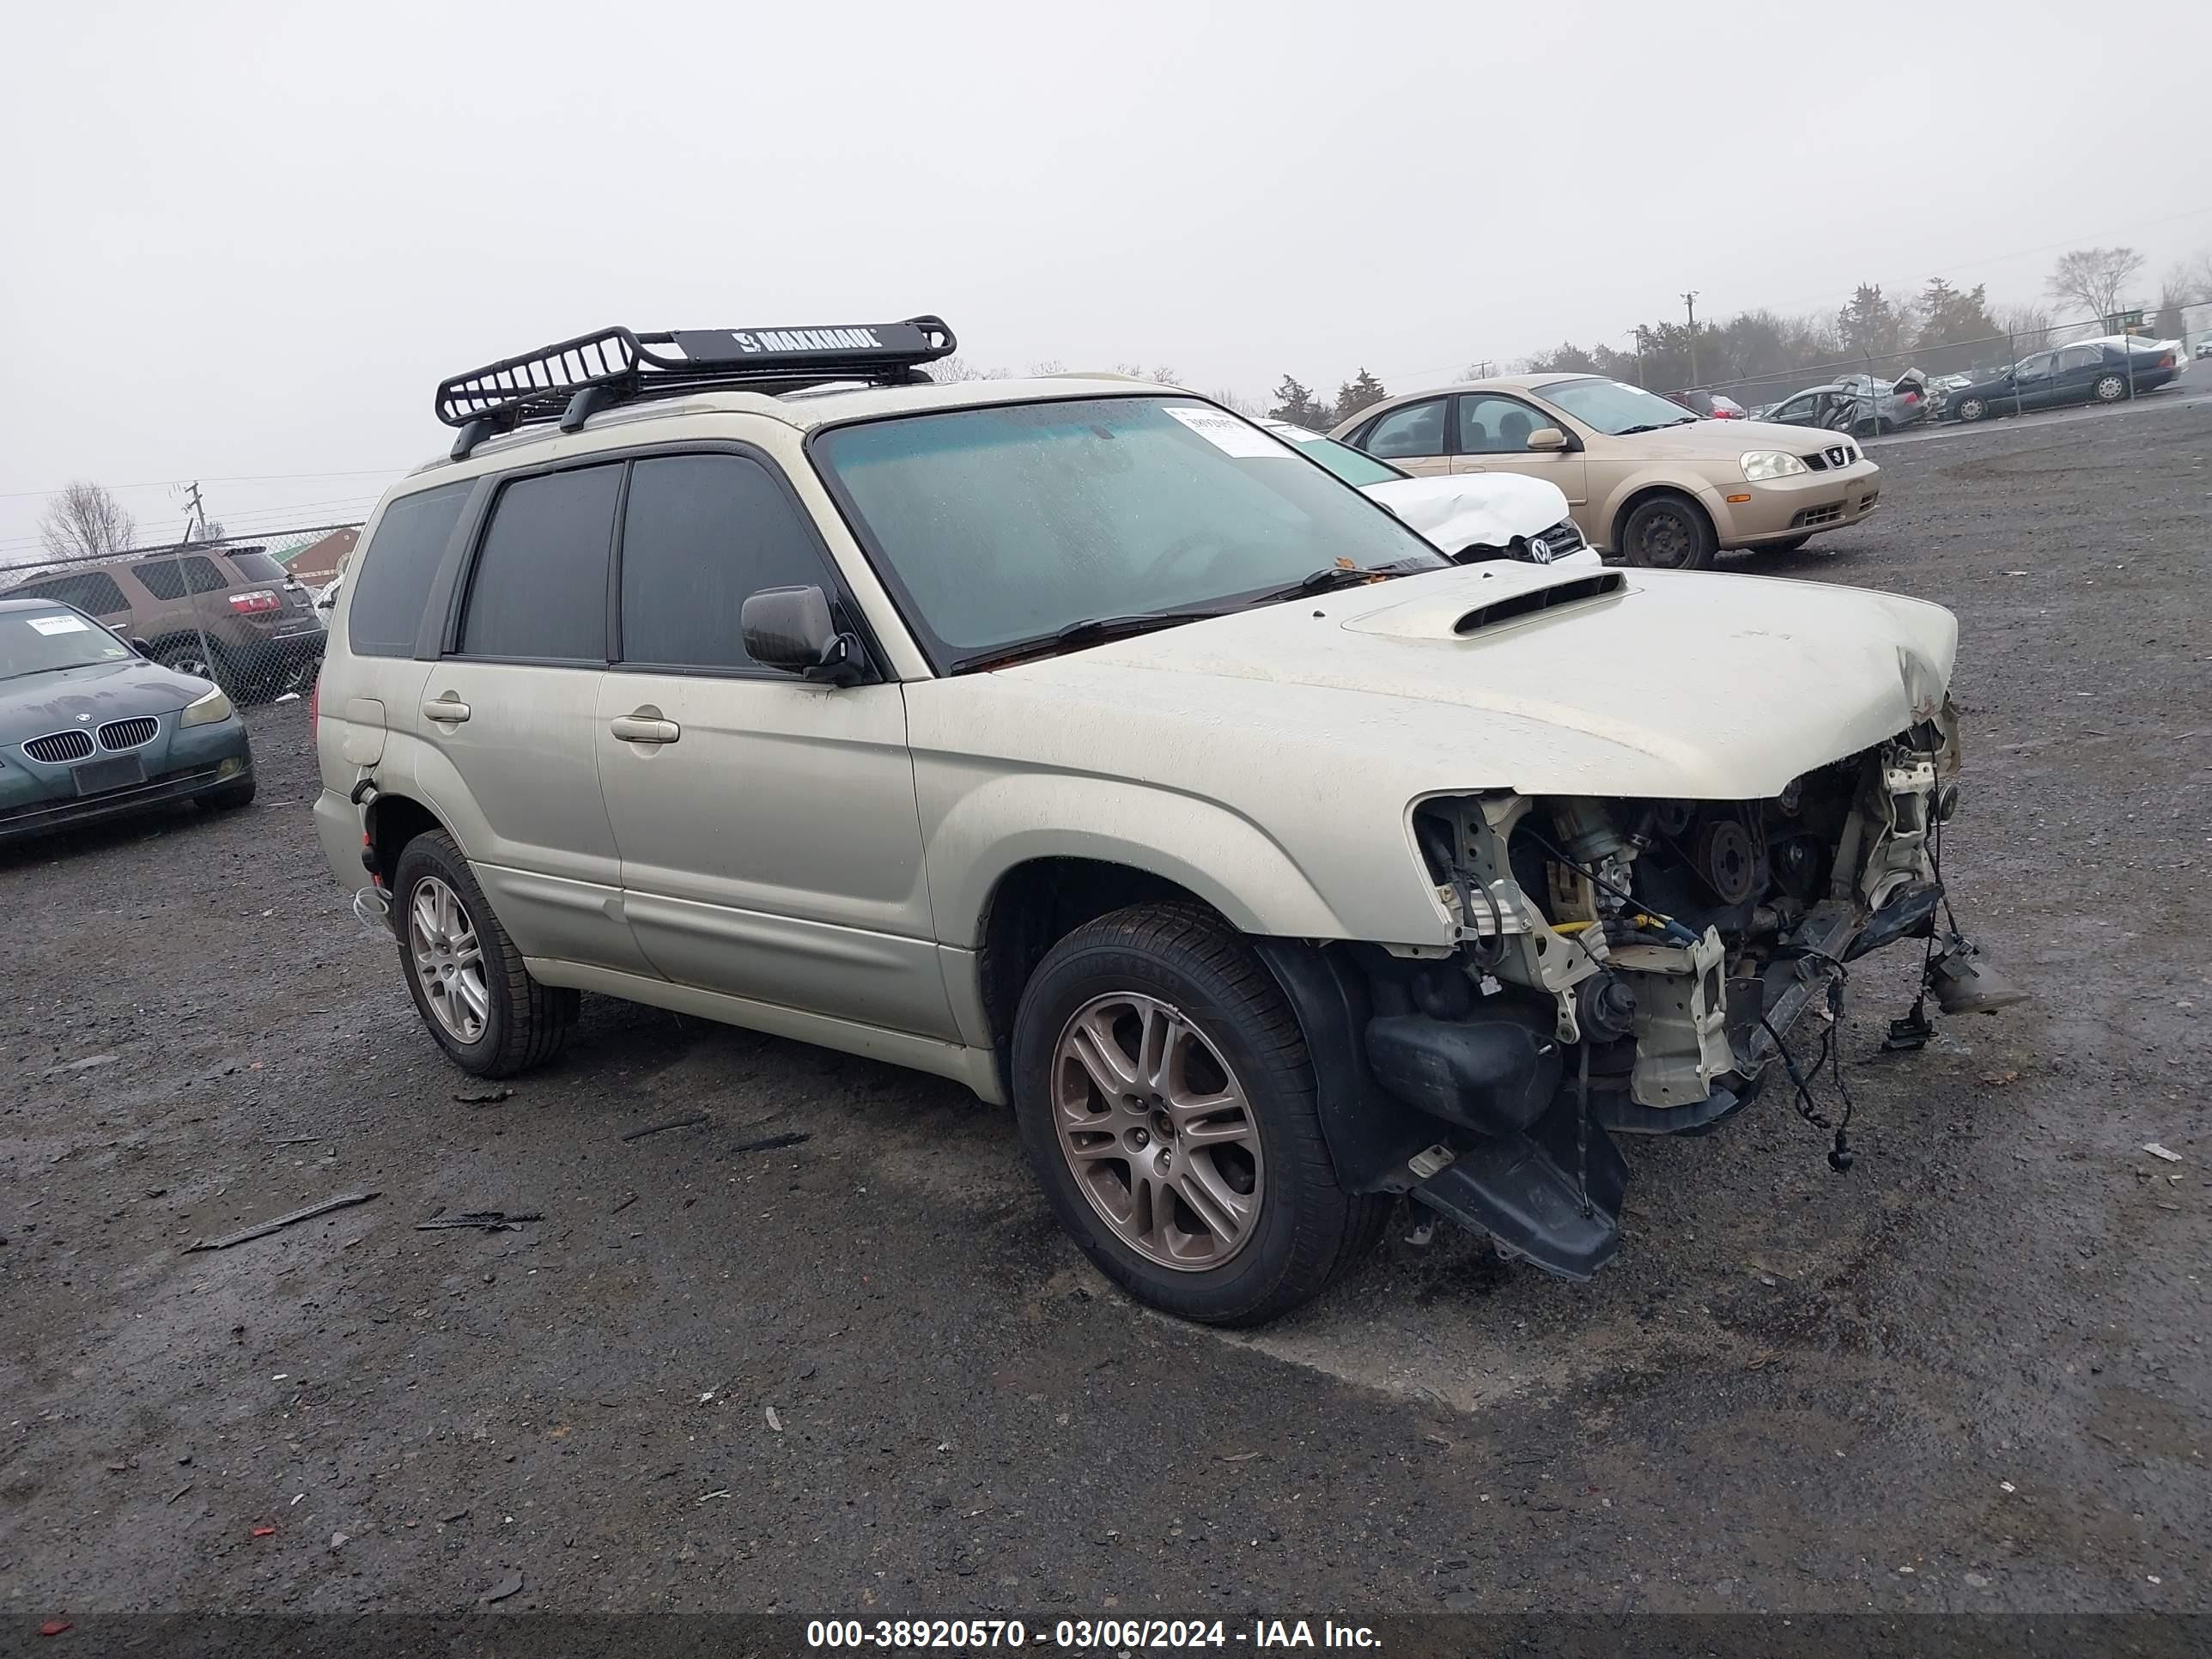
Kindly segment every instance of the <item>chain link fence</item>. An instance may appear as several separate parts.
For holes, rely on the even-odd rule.
[[[224,538],[18,565],[0,573],[0,598],[41,598],[71,605],[130,641],[143,655],[180,672],[212,680],[239,704],[267,702],[306,695],[319,673],[326,640],[326,611],[319,601],[337,571],[315,566],[295,574],[270,550],[284,546],[296,566],[313,563],[299,556],[337,541],[349,551],[352,526],[326,526],[275,537]]]
[[[2137,312],[2038,329],[1920,341],[1892,351],[1866,351],[1814,365],[1701,382],[1666,394],[1700,414],[1741,412],[1749,417],[1874,436],[1938,420],[1978,420],[2073,404],[2122,404],[2190,374],[2198,351],[2212,345],[2212,301],[2179,307],[2182,326],[2178,333],[2162,335]],[[2206,362],[2195,376],[2212,384],[2212,362]]]

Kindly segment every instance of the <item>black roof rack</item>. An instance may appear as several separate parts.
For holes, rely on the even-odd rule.
[[[739,386],[777,392],[847,379],[897,385],[923,380],[920,366],[952,354],[957,344],[951,328],[938,317],[924,314],[899,323],[746,330],[690,330],[639,334],[619,325],[601,330],[449,377],[438,388],[434,409],[441,422],[460,428],[451,458],[462,460],[485,438],[523,425],[557,420],[563,431],[575,431],[596,411],[630,399],[708,387]]]

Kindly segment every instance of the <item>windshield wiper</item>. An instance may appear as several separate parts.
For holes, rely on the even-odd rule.
[[[1317,568],[1296,583],[1260,593],[1247,603],[1255,605],[1312,596],[1340,587],[1392,578],[1404,573],[1389,569],[1338,564]]]
[[[1086,618],[1073,623],[1053,633],[956,659],[951,665],[951,672],[961,672],[1004,666],[1022,660],[1133,636],[1178,624],[1215,617],[1223,613],[1213,611],[1143,612],[1115,617]]]
[[[1631,435],[1655,431],[1666,427],[1694,422],[1698,417],[1694,415],[1687,415],[1663,423],[1638,423],[1619,429],[1611,434],[1616,436]]]

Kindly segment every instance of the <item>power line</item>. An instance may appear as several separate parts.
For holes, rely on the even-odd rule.
[[[362,477],[395,477],[411,471],[417,462],[401,466],[318,472],[301,472],[270,475],[236,475],[227,477],[210,477],[198,482],[210,483],[282,482]],[[195,481],[179,478],[102,486],[112,493],[126,490],[181,488]],[[0,500],[44,498],[64,494],[65,487],[55,489],[0,492]]]

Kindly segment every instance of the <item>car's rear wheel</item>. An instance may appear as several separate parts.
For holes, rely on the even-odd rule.
[[[1960,400],[1954,412],[1960,422],[1968,423],[1978,422],[1984,418],[1989,412],[1989,406],[1985,399],[1979,397],[1970,397]]]
[[[1717,535],[1711,522],[1701,507],[1684,495],[1668,495],[1651,497],[1638,504],[1625,519],[1620,537],[1621,555],[1630,564],[1655,568],[1695,569],[1710,566],[1717,552]]]
[[[1024,990],[1013,1037],[1013,1093],[1024,1147],[1060,1221],[1097,1267],[1143,1303],[1187,1318],[1228,1326],[1261,1323],[1304,1303],[1371,1245],[1388,1200],[1345,1192],[1320,1129],[1313,1072],[1297,1022],[1266,969],[1220,920],[1194,905],[1146,905],[1119,910],[1085,926],[1053,946]]]
[[[2094,384],[2093,394],[2097,402],[2106,404],[2113,404],[2125,399],[2130,394],[2130,388],[2127,378],[2121,374],[2108,374],[2100,377]]]
[[[530,975],[456,843],[442,831],[428,831],[406,843],[394,872],[394,919],[404,975],[423,1023],[455,1064],[478,1076],[509,1076],[548,1060],[564,1044],[576,1014],[576,992],[544,986]]]

